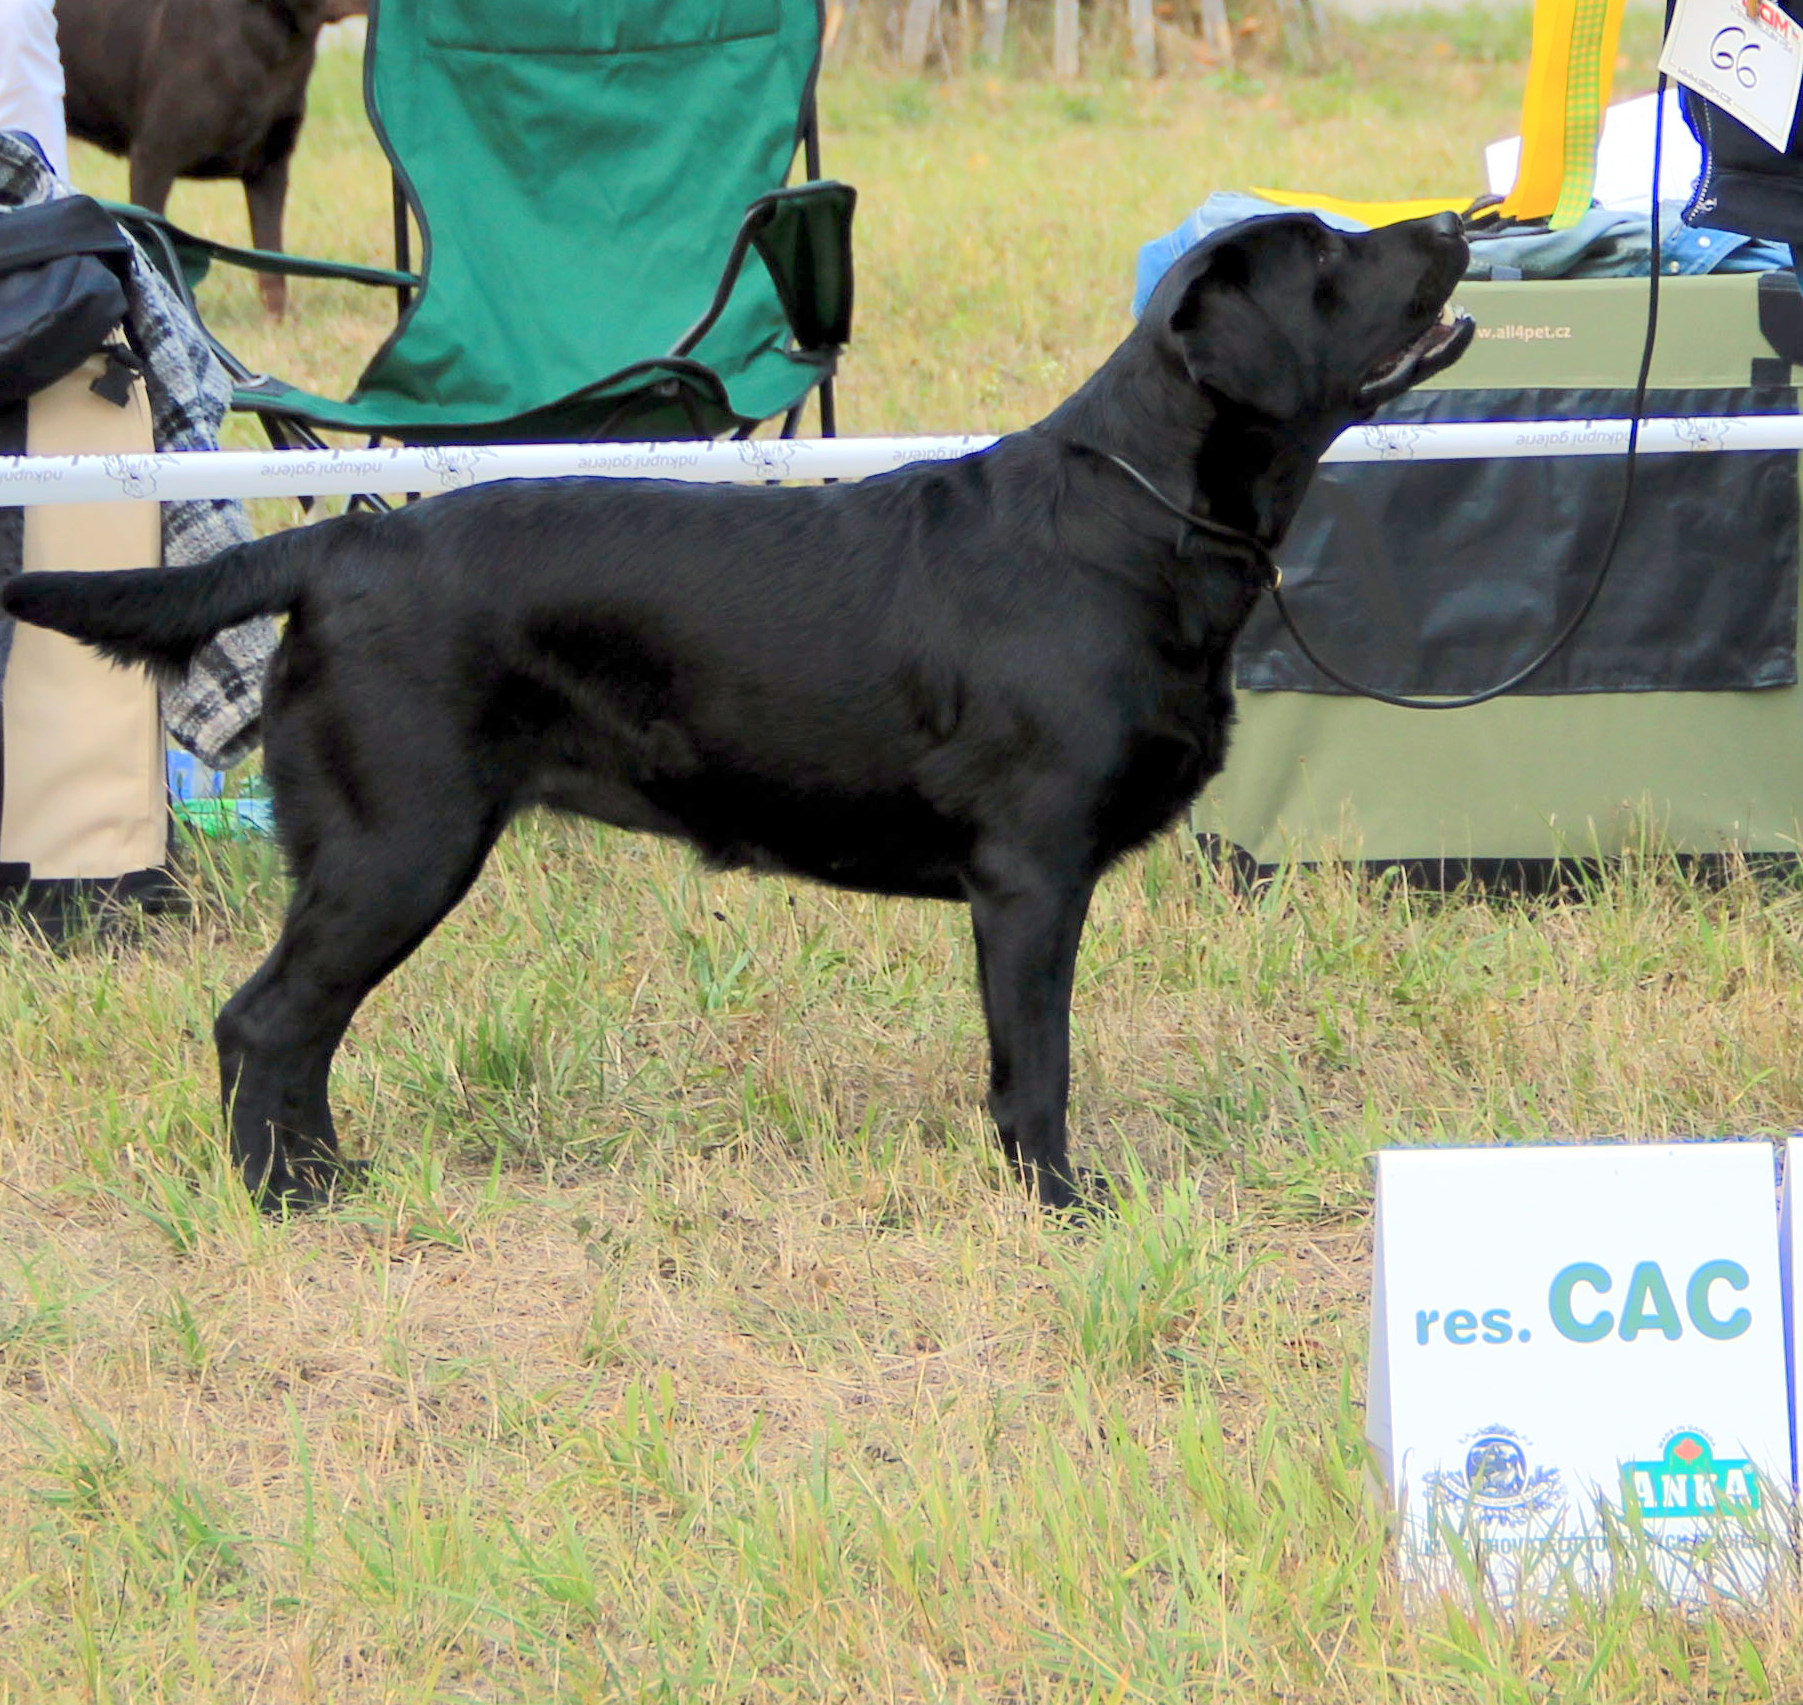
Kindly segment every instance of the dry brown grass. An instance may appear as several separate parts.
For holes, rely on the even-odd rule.
[[[1179,1698],[1190,1692],[1317,1699],[1763,1698],[1743,1651],[1800,1687],[1783,1622],[1685,1621],[1610,1607],[1567,1625],[1515,1630],[1400,1617],[1357,1441],[1366,1280],[1366,1151],[1377,1143],[1782,1128],[1801,1099],[1794,1031],[1803,895],[1743,881],[1711,894],[1659,870],[1630,872],[1580,906],[1436,901],[1322,872],[1250,898],[1171,841],[1105,885],[1078,992],[1079,1141],[1128,1182],[1120,1223],[1080,1236],[1041,1221],[1000,1177],[977,1098],[982,1038],[956,913],[697,872],[680,850],[541,822],[511,836],[475,897],[370,1005],[343,1057],[338,1096],[347,1130],[385,1162],[377,1187],[339,1214],[285,1226],[252,1215],[217,1157],[205,1021],[273,931],[277,889],[252,852],[203,878],[204,918],[135,952],[7,948],[4,1015],[17,1065],[0,1108],[0,1487],[0,1687],[20,1698]],[[1557,1688],[1602,1663],[1585,1693]]]
[[[1379,1144],[1782,1130],[1803,1104],[1796,1035],[1803,892],[1781,884],[1696,888],[1650,857],[1573,904],[1441,901],[1329,870],[1242,895],[1174,835],[1105,882],[1079,971],[1075,1126],[1081,1150],[1124,1182],[1119,1218],[1082,1234],[1040,1219],[1001,1176],[979,1101],[983,1047],[963,918],[954,911],[701,872],[679,849],[540,820],[511,834],[467,904],[368,1005],[341,1056],[336,1093],[347,1137],[383,1163],[372,1190],[338,1212],[288,1224],[257,1219],[220,1161],[209,1020],[274,935],[282,883],[267,850],[243,846],[196,865],[196,921],[58,956],[13,935],[0,950],[0,1701],[887,1700],[1691,1701],[1803,1697],[1792,1595],[1764,1611],[1685,1619],[1622,1600],[1516,1628],[1447,1608],[1402,1616],[1360,1444],[1371,1149]],[[1216,185],[1280,179],[1393,194],[1467,181],[1477,145],[1506,129],[1522,73],[1466,30],[1443,88],[1420,89],[1360,37],[1339,76],[1212,88],[915,86],[851,77],[828,89],[829,162],[862,187],[862,321],[845,393],[851,431],[1015,425],[1056,399],[1120,331],[1133,249]],[[386,198],[339,66],[328,67],[297,193],[296,246],[379,260]],[[381,329],[381,308],[303,283],[288,327],[264,329],[246,287],[208,286],[218,323],[279,371],[342,386]],[[182,189],[175,212],[231,236],[243,220],[230,192]]]

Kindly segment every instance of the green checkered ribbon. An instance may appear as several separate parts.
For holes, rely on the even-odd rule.
[[[1563,170],[1559,196],[1549,223],[1554,230],[1574,226],[1590,209],[1594,187],[1596,154],[1601,122],[1602,53],[1609,11],[1608,0],[1577,0],[1571,31],[1565,96]]]

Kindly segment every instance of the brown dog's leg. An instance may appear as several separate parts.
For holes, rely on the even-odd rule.
[[[285,155],[244,180],[253,244],[258,249],[280,252],[282,248],[285,201],[288,185],[289,160]],[[273,319],[284,317],[287,303],[287,281],[280,274],[259,274],[258,283],[265,310]]]
[[[1002,1145],[1022,1177],[1048,1207],[1069,1208],[1081,1205],[1067,1150],[1066,1121],[1070,1071],[1069,1010],[1077,951],[1093,884],[1087,880],[1060,880],[1042,872],[1016,869],[1003,881],[971,885],[970,900],[991,1054],[990,1108]]]
[[[129,195],[133,204],[159,214],[165,211],[176,174],[163,158],[153,154],[146,142],[140,141],[134,145],[130,155]]]

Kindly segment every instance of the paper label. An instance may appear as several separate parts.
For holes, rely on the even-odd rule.
[[[1787,149],[1803,80],[1803,29],[1769,0],[1678,0],[1659,62],[1659,69],[1731,115],[1781,152]]]

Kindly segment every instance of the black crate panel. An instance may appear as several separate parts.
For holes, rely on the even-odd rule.
[[[1346,464],[1322,468],[1280,554],[1289,606],[1316,653],[1352,680],[1392,693],[1452,697],[1482,691],[1531,661],[1583,604],[1621,498],[1623,457]],[[1798,456],[1787,452],[1658,455],[1640,458],[1630,513],[1601,597],[1570,643],[1520,691],[1533,694],[1753,690],[1795,686],[1799,540]],[[1633,392],[1607,388],[1412,392],[1381,412],[1386,422],[1626,418]],[[1249,691],[1341,692],[1305,659],[1265,600],[1244,632],[1236,656],[1236,682]],[[1797,411],[1794,388],[1648,391],[1645,415],[1700,418]]]

